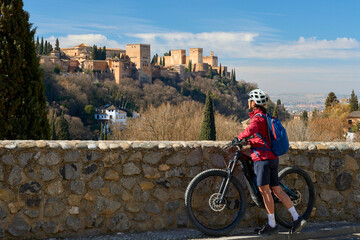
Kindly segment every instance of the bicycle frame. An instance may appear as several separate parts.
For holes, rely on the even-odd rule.
[[[219,204],[225,204],[225,196],[227,192],[230,180],[234,172],[236,166],[238,162],[239,162],[245,177],[247,187],[248,187],[251,197],[254,203],[260,208],[265,208],[262,196],[257,186],[256,181],[255,174],[253,168],[253,162],[250,156],[246,155],[241,151],[242,147],[241,145],[236,145],[237,149],[232,160],[230,160],[228,165],[226,169],[227,173],[227,178],[223,180],[220,187],[219,192],[222,197],[217,200]],[[284,192],[288,194],[291,200],[296,200],[298,197],[293,191],[280,182],[280,186],[283,188]],[[274,194],[273,197],[275,202],[281,202]]]

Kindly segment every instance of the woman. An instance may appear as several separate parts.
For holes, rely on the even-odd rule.
[[[249,98],[248,102],[249,110],[253,110],[249,113],[251,120],[249,126],[244,131],[239,134],[238,138],[241,139],[249,137],[254,135],[254,138],[250,139],[249,142],[252,150],[251,153],[252,160],[254,161],[254,173],[255,171],[257,185],[262,196],[268,216],[268,222],[262,227],[255,230],[257,234],[264,235],[269,235],[278,233],[278,228],[276,225],[274,213],[274,201],[271,192],[273,192],[281,201],[293,217],[293,225],[289,232],[290,234],[300,232],[302,228],[306,225],[306,221],[301,217],[299,216],[288,195],[283,192],[279,185],[278,170],[279,159],[274,154],[271,150],[269,135],[267,121],[264,117],[266,114],[266,110],[264,106],[268,103],[269,97],[267,93],[259,89],[255,89],[248,94]]]

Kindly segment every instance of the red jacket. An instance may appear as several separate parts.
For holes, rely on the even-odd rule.
[[[261,114],[265,115],[260,109],[256,109],[249,113],[251,120],[250,124],[249,125],[244,131],[239,134],[238,138],[241,139],[249,137],[254,135],[255,137],[249,140],[249,141],[251,148],[251,157],[253,161],[266,160],[276,159],[277,158],[271,151],[265,150],[255,150],[254,152],[253,148],[264,148],[264,144],[265,144],[263,140],[256,135],[258,132],[261,136],[266,138],[266,142],[270,145],[270,140],[269,140],[267,123],[266,119],[261,116],[254,116],[257,114]],[[269,148],[268,144],[265,147]]]

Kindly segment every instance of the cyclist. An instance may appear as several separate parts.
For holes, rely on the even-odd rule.
[[[253,110],[249,113],[251,120],[249,126],[244,131],[239,134],[238,138],[241,139],[249,137],[254,135],[254,138],[250,139],[249,142],[252,150],[251,153],[252,160],[254,161],[254,173],[255,171],[257,185],[262,196],[268,216],[268,222],[262,227],[254,230],[256,233],[262,235],[269,235],[278,233],[278,228],[275,221],[274,210],[274,201],[271,192],[273,192],[281,201],[292,216],[293,220],[293,225],[289,232],[290,234],[300,232],[302,228],[306,225],[306,221],[300,216],[298,214],[290,199],[286,193],[284,193],[279,185],[278,170],[279,159],[273,153],[267,145],[270,142],[267,123],[266,119],[256,114],[266,114],[266,110],[264,106],[268,103],[269,97],[267,93],[259,89],[255,89],[248,94],[249,96],[248,102],[249,110]]]

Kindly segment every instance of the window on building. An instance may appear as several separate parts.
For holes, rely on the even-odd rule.
[[[112,119],[112,115],[110,115],[110,119]]]
[[[348,124],[352,124],[352,120],[350,118],[348,121]]]

